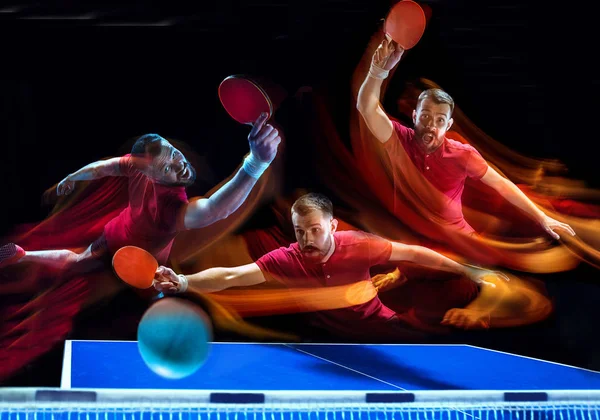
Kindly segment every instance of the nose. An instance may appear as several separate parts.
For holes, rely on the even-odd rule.
[[[309,232],[305,232],[303,239],[305,244],[311,244],[312,242],[312,236]]]
[[[179,172],[183,170],[185,166],[184,162],[180,159],[177,159],[173,161],[173,165],[175,168],[177,172]]]

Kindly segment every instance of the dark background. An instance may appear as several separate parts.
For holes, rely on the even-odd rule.
[[[149,5],[142,2],[52,2],[0,9],[2,47],[0,51],[0,111],[2,233],[18,224],[44,219],[49,209],[40,205],[41,193],[71,172],[92,161],[115,154],[129,139],[150,131],[185,141],[207,160],[217,182],[226,177],[238,166],[247,150],[248,127],[235,124],[218,103],[217,86],[227,75],[241,73],[267,77],[285,88],[291,98],[304,85],[327,92],[335,121],[341,133],[347,130],[350,107],[349,85],[352,73],[370,38],[393,2],[342,0],[292,2],[222,1],[191,5],[175,2]],[[517,0],[463,1],[427,1],[434,15],[420,44],[406,56],[390,87],[388,110],[394,110],[393,95],[406,80],[425,76],[449,91],[466,115],[488,134],[527,156],[559,159],[569,167],[569,176],[585,180],[590,187],[600,187],[597,172],[599,81],[594,66],[598,37],[595,33],[594,12],[588,4],[573,9]],[[455,339],[600,371],[596,322],[600,319],[598,271],[585,265],[575,271],[543,277],[557,307],[550,319],[534,326],[490,333],[463,334]],[[30,366],[10,383],[17,385],[58,385],[61,349],[57,349]],[[285,186],[289,191],[296,187],[319,188],[318,178],[291,170],[311,162],[296,162],[288,156]],[[107,335],[113,322],[97,315],[78,324],[80,336]],[[135,318],[141,309],[124,295],[109,303],[104,313]],[[302,125],[290,111],[282,111],[281,123],[292,130]],[[301,134],[286,132],[289,150],[302,150]],[[200,194],[213,186],[208,181],[195,187]],[[117,330],[114,339],[131,338]],[[89,19],[72,19],[92,12]]]

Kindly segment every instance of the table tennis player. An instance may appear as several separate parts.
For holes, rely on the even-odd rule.
[[[132,245],[146,249],[162,264],[166,263],[175,237],[179,231],[204,227],[226,218],[241,206],[260,177],[276,156],[281,137],[277,129],[266,123],[269,115],[263,112],[254,123],[248,137],[250,152],[235,175],[210,197],[189,201],[185,188],[195,182],[196,171],[183,154],[159,134],[146,134],[138,138],[129,154],[89,164],[64,178],[57,186],[57,195],[67,195],[73,192],[75,183],[110,176],[121,176],[128,177],[129,204],[120,214],[105,225],[102,235],[79,254],[66,249],[46,250],[25,250],[12,242],[0,247],[0,268],[16,263],[29,262],[43,264],[63,270],[75,270],[83,272],[96,268],[123,246]]]
[[[281,284],[290,288],[315,288],[315,293],[325,287],[353,284],[370,278],[369,269],[374,266],[391,262],[407,261],[443,272],[454,273],[471,280],[474,286],[496,287],[491,278],[509,279],[503,274],[480,268],[462,265],[428,248],[395,242],[361,231],[336,231],[338,221],[333,216],[333,206],[330,200],[321,194],[309,193],[299,198],[293,205],[291,211],[297,242],[270,252],[259,258],[256,262],[236,267],[218,267],[187,275],[177,275],[172,269],[162,266],[158,267],[154,286],[157,290],[168,293],[181,293],[189,289],[199,293],[216,292],[233,287],[258,285],[262,283]],[[368,302],[343,308],[313,312],[310,319],[315,328],[321,328],[332,334],[356,339],[386,336],[410,340],[423,338],[411,321],[384,305],[375,294]],[[441,310],[439,322],[447,322],[453,308],[448,307]]]

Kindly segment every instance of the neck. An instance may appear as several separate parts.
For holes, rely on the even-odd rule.
[[[335,244],[335,240],[332,233],[331,238],[331,244],[330,248],[327,253],[324,257],[320,262],[323,263],[327,262],[333,253],[334,253],[336,245]]]
[[[419,144],[422,149],[425,153],[430,154],[434,152],[441,147],[444,142],[444,139],[446,138],[442,138],[437,144],[434,144],[428,147],[426,146],[422,143]]]

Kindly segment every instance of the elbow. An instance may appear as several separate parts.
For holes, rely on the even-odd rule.
[[[222,211],[224,212],[217,213],[215,216],[215,221],[219,221],[227,219],[233,212],[227,211]]]
[[[356,109],[363,115],[371,110],[375,109],[378,103],[379,103],[378,98],[374,95],[370,94],[369,92],[365,91],[361,88],[357,96]]]
[[[119,169],[118,164],[110,163],[103,163],[99,165],[93,169],[93,174],[94,178],[99,178],[111,176],[115,176],[119,175]]]
[[[364,112],[366,104],[366,96],[363,92],[361,87],[361,89],[358,94],[356,104],[356,108],[361,114]]]
[[[363,105],[361,101],[359,100],[357,100],[356,107],[357,110],[362,113]]]
[[[367,107],[364,100],[360,100],[360,97],[358,101],[357,100],[356,108],[360,114],[364,116],[364,115],[366,111]]]
[[[213,205],[212,204],[210,213],[212,216],[211,218],[213,223],[214,222],[224,220],[226,219],[236,211],[233,209],[228,208],[224,206],[217,206]]]
[[[230,267],[224,267],[226,268],[221,268],[222,272],[222,285],[226,288],[233,287],[237,285],[238,276],[237,275],[236,271],[234,270]]]
[[[94,166],[91,171],[91,175],[90,179],[96,179],[101,178],[105,176],[105,172],[102,167],[103,166]]]
[[[229,206],[221,206],[221,208],[215,208],[215,215],[217,220],[222,220],[226,219],[231,215],[237,210],[237,207],[233,208]]]
[[[413,263],[418,263],[420,260],[421,255],[418,249],[412,248],[411,248],[406,251],[405,256],[405,261]]]
[[[376,114],[379,103],[378,101],[375,101],[367,99],[357,100],[356,108],[363,118],[367,119]]]

